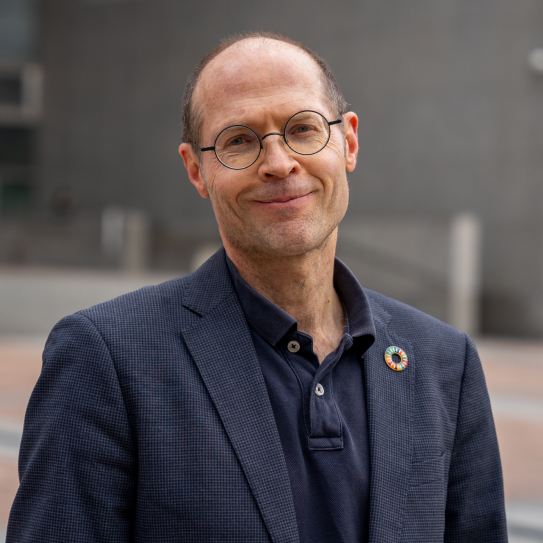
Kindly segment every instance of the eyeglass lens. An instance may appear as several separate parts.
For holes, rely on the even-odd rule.
[[[218,136],[215,142],[215,150],[217,157],[225,166],[235,169],[242,169],[248,167],[256,161],[260,152],[260,139],[252,129],[242,125],[234,125],[223,130]],[[303,111],[290,118],[285,127],[285,139],[287,144],[294,152],[304,155],[315,154],[324,148],[328,142],[330,135],[330,130],[328,122],[323,116],[318,113],[310,111]]]

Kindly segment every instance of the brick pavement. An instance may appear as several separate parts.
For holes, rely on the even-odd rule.
[[[543,518],[543,408],[543,343],[529,343],[517,341],[483,340],[477,342],[494,408],[497,429],[503,463],[506,498],[512,505],[511,510],[519,520],[530,507]],[[40,371],[42,349],[45,338],[12,339],[0,337],[0,427],[22,426],[26,403]],[[16,457],[0,448],[0,534],[5,530],[10,506],[18,485]],[[537,537],[530,539],[530,529],[524,529],[528,536],[522,537],[522,527],[518,529],[521,536],[511,538],[511,542],[543,541],[537,534],[543,535],[543,531],[535,532]],[[525,504],[529,507],[518,508],[518,504]]]
[[[30,394],[39,374],[41,366],[41,356],[44,340],[29,339],[25,340],[14,340],[0,339],[0,421],[2,425],[11,428],[22,425],[26,406]],[[13,454],[2,454],[0,458],[0,533],[5,531],[10,508],[18,486],[17,461]]]
[[[480,354],[490,394],[492,399],[503,467],[506,499],[510,501],[533,499],[543,499],[543,409],[543,344],[517,341],[482,340],[477,343]],[[506,398],[513,400],[503,408],[499,408],[498,398]],[[526,406],[525,410],[512,409],[515,405]]]

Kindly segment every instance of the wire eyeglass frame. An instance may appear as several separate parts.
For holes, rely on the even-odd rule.
[[[245,125],[231,125],[221,130],[215,139],[214,145],[210,147],[201,147],[199,148],[201,152],[214,151],[217,160],[224,166],[233,170],[241,170],[251,167],[258,159],[263,149],[262,142],[269,136],[274,135],[281,136],[288,147],[294,152],[303,156],[308,156],[316,154],[324,149],[330,140],[331,135],[330,126],[337,124],[342,123],[344,119],[338,119],[334,121],[329,121],[319,112],[312,110],[302,110],[292,115],[285,124],[285,129],[293,118],[302,113],[315,113],[324,119],[328,125],[328,136],[326,141],[321,148],[316,151],[309,153],[302,153],[292,148],[286,136],[286,129],[284,133],[270,132],[261,137],[251,128]],[[246,166],[235,168],[224,163],[218,155],[216,151],[216,144],[223,132],[235,127],[239,127],[248,129],[255,135],[259,142],[259,151],[254,160]]]

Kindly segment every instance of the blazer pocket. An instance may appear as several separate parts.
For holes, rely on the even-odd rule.
[[[419,486],[443,479],[445,470],[446,460],[448,453],[445,453],[440,456],[413,463],[410,474],[410,487],[415,487]]]

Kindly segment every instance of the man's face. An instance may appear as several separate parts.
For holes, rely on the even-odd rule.
[[[345,136],[338,125],[330,126],[331,136],[326,148],[314,155],[298,155],[288,148],[281,137],[273,135],[264,140],[263,149],[256,163],[244,170],[230,170],[220,163],[213,152],[203,152],[199,163],[188,143],[179,147],[191,180],[202,196],[210,198],[225,246],[231,244],[247,254],[290,256],[309,252],[323,246],[344,216],[348,202],[348,188],[345,170],[353,171],[356,161],[356,115],[346,114]],[[283,133],[286,121],[294,114],[303,110],[315,110],[331,121],[335,120],[323,95],[318,69],[310,57],[293,46],[274,43],[270,46],[256,40],[245,40],[224,51],[205,68],[194,96],[203,112],[203,125],[199,147],[213,146],[217,134],[227,126],[238,124],[249,126],[261,137],[270,132]]]

